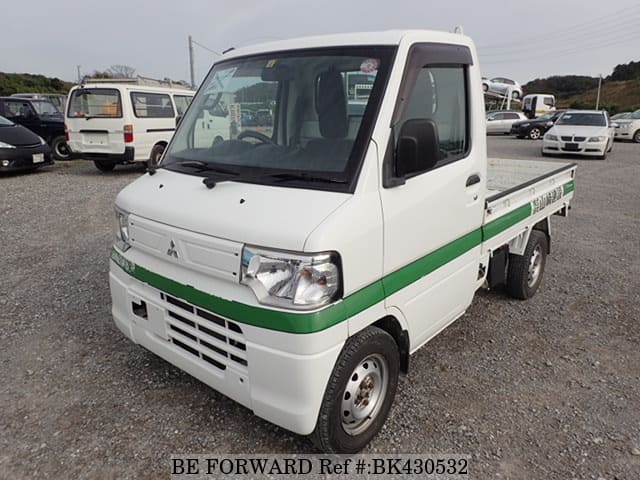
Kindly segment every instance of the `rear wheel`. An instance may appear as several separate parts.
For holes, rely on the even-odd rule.
[[[50,145],[54,159],[62,161],[71,159],[71,151],[68,146],[66,140],[64,136],[60,136],[53,138]]]
[[[112,171],[115,167],[115,162],[108,160],[94,160],[94,164],[99,171],[105,172]]]
[[[509,255],[507,279],[507,291],[512,297],[524,300],[532,297],[536,292],[541,282],[546,262],[546,257],[548,249],[548,241],[545,233],[538,230],[533,230],[530,235],[524,254],[522,256],[511,254]]]
[[[530,139],[535,140],[539,139],[541,137],[542,133],[541,129],[538,127],[533,127],[529,132],[528,136],[529,136]]]
[[[379,432],[387,417],[396,392],[400,360],[397,346],[391,335],[379,328],[370,326],[348,339],[335,365],[324,395],[315,430],[311,435],[312,440],[321,451],[328,453],[356,453],[366,446],[373,437]]]
[[[154,146],[151,152],[148,164],[150,166],[157,167],[162,157],[163,153],[165,149],[165,145],[159,144]]]
[[[636,131],[633,136],[633,139],[636,143],[640,143],[640,129]]]

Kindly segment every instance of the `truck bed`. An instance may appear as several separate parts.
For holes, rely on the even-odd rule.
[[[497,248],[542,219],[564,209],[565,213],[573,194],[576,164],[551,161],[504,159],[496,158],[488,160],[487,175],[487,187],[483,227],[483,241],[487,242],[485,247],[489,249]]]

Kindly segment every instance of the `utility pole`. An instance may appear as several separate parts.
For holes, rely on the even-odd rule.
[[[195,87],[194,60],[194,56],[193,43],[192,37],[190,34],[188,37],[189,54],[190,72],[190,79],[192,87]]]
[[[599,80],[597,94],[596,106],[595,109],[598,110],[600,100],[601,88],[602,78],[602,74],[599,75]]]
[[[78,84],[81,84],[81,79],[82,81],[81,75],[80,68],[81,70],[81,65],[77,65],[77,70]]]

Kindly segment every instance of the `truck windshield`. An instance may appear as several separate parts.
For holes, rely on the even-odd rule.
[[[395,47],[347,47],[294,51],[238,58],[215,65],[203,83],[179,127],[163,161],[162,167],[200,176],[223,175],[235,181],[270,184],[348,191],[352,189],[364,154],[386,82]]]
[[[51,102],[47,100],[31,100],[31,102],[38,114],[46,116],[49,115],[61,115],[61,113],[55,105]]]

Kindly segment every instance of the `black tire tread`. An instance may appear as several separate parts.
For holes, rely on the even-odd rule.
[[[375,326],[369,326],[348,339],[334,367],[326,388],[315,429],[309,436],[316,448],[325,453],[356,453],[376,435],[386,419],[396,393],[400,359],[398,350],[394,339],[389,333]],[[352,359],[356,357],[361,350],[376,343],[392,347],[396,354],[396,358],[387,361],[390,371],[387,398],[388,405],[384,406],[373,423],[374,429],[369,428],[358,436],[366,439],[361,447],[346,450],[337,447],[332,440],[330,428],[334,404],[341,397],[344,386],[344,377],[351,374],[354,367]]]
[[[510,254],[509,256],[507,278],[506,286],[507,292],[511,297],[523,300],[530,298],[534,295],[542,280],[544,269],[546,262],[546,255],[548,248],[548,241],[545,233],[538,230],[532,230],[523,256]],[[542,244],[543,260],[542,270],[537,283],[530,289],[527,284],[528,276],[528,270],[531,256],[538,242]]]

